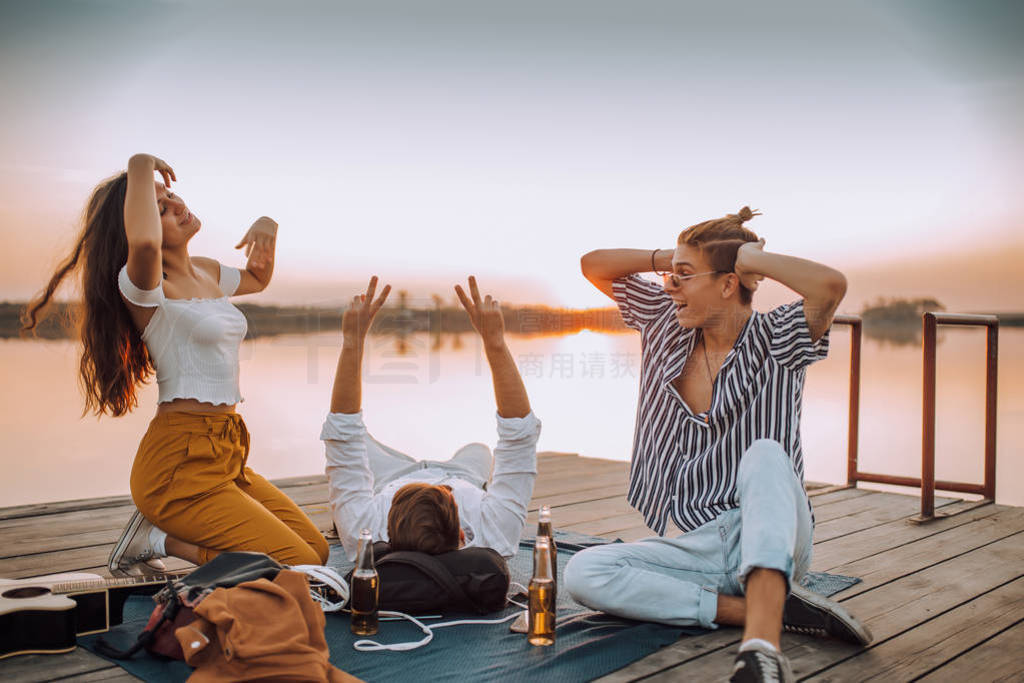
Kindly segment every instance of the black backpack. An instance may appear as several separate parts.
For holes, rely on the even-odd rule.
[[[455,611],[488,614],[505,608],[511,577],[505,559],[492,548],[470,547],[435,555],[412,551],[392,551],[388,542],[376,542],[373,547],[376,568],[380,578],[380,609],[415,614],[422,614]],[[351,572],[346,579],[351,583]]]

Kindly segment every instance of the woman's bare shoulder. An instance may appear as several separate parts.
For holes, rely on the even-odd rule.
[[[207,257],[197,256],[193,256],[191,259],[193,266],[199,269],[217,282],[220,276],[220,263],[215,259]]]

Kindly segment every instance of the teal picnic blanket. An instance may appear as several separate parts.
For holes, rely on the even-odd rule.
[[[565,591],[558,591],[559,614],[556,641],[552,647],[536,647],[529,645],[524,635],[510,632],[510,623],[457,626],[435,630],[433,640],[426,646],[408,652],[357,652],[351,645],[359,638],[351,633],[347,613],[327,614],[325,633],[332,665],[367,681],[463,681],[472,680],[535,681],[541,676],[563,681],[587,681],[615,671],[677,640],[681,635],[702,633],[703,629],[687,629],[621,619],[593,612],[574,602]],[[159,660],[141,652],[129,661],[111,660],[142,680],[161,682],[185,681],[193,669],[180,661]],[[102,636],[114,647],[126,649],[143,629],[154,604],[148,597],[132,596],[125,605],[124,623]],[[572,555],[587,546],[608,543],[607,539],[557,531],[559,576]],[[371,638],[384,644],[419,640],[424,634],[408,621],[382,621],[379,633]],[[810,589],[828,596],[855,583],[860,579],[811,572],[803,583]],[[512,580],[526,586],[532,572],[532,540],[522,541],[518,553],[508,562]],[[343,573],[350,567],[339,546],[333,546],[328,564]],[[94,652],[99,635],[79,638],[79,644]],[[461,618],[481,618],[477,615],[445,614],[445,621]],[[489,618],[511,615],[521,609],[512,607]]]

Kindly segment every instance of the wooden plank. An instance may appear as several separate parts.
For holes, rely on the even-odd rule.
[[[5,681],[15,681],[23,683],[50,681],[62,678],[76,677],[111,668],[111,663],[80,647],[69,653],[48,655],[30,654],[17,656],[0,661],[0,677]]]
[[[121,527],[117,527],[112,540],[108,543],[74,548],[61,547],[40,552],[26,554],[0,559],[0,576],[7,578],[20,578],[60,572],[80,571],[93,572],[107,575],[105,568],[108,555]],[[322,531],[329,529],[332,523],[330,512],[326,505],[307,505],[302,508],[317,527]],[[102,567],[102,571],[95,570]]]
[[[84,525],[82,530],[95,530],[114,527],[119,524],[123,525],[135,508],[130,504],[120,506],[97,509],[70,510],[34,517],[28,517],[16,518],[0,522],[0,533],[7,537],[7,533],[13,533],[20,529],[58,528],[67,525],[73,526],[77,524]]]
[[[36,517],[66,512],[75,512],[87,510],[96,510],[111,507],[131,506],[131,496],[121,495],[106,497],[58,501],[0,508],[0,520],[8,520],[29,517]],[[295,477],[283,478],[271,480],[274,485],[283,490],[290,488],[297,488],[308,485],[326,485],[326,475],[307,475]]]
[[[70,500],[0,508],[0,520],[8,520],[24,518],[31,518],[63,512],[99,509],[110,507],[118,507],[131,504],[130,496],[115,496],[113,497]]]
[[[557,510],[563,506],[593,500],[617,497],[625,498],[625,483],[621,485],[617,484],[591,489],[585,489],[558,494],[541,499],[534,497],[528,505],[528,511],[532,512],[538,510],[541,504],[546,504],[552,507],[553,514],[557,514]]]
[[[614,485],[620,487],[620,495],[624,495],[627,485],[626,473],[611,470],[609,471],[586,474],[571,472],[547,478],[538,477],[534,485],[533,499],[543,500],[552,496],[575,491],[605,487]]]
[[[539,500],[547,497],[571,492],[620,484],[625,485],[625,476],[619,473],[612,472],[591,477],[572,476],[552,481],[538,479],[534,488],[533,497]]]
[[[568,526],[563,528],[581,533],[599,536],[606,536],[611,539],[617,538],[619,531],[631,529],[643,524],[643,517],[638,513],[634,513],[618,515]]]
[[[816,681],[904,681],[914,679],[984,642],[1024,619],[1024,577],[999,587],[983,595],[826,670],[810,680]]]
[[[815,538],[819,542],[847,535],[868,528],[911,516],[919,512],[919,501],[915,498],[904,495],[876,492],[871,495],[841,502],[825,508],[819,520],[816,515]],[[957,500],[935,498],[935,509],[958,502]]]
[[[843,605],[865,623],[873,632],[876,647],[887,640],[982,594],[1019,578],[1024,572],[1018,561],[1024,551],[1024,531],[914,573],[862,594],[843,600]],[[782,645],[793,666],[797,678],[814,675],[856,654],[860,650],[856,646],[835,641],[783,634]],[[735,656],[735,648],[727,647],[687,663],[685,669],[674,667],[653,676],[651,680],[677,680],[682,674],[694,680],[707,680],[727,676]],[[730,629],[734,636],[733,643],[738,643],[742,632],[738,629]]]
[[[142,680],[130,674],[126,671],[114,665],[110,668],[101,670],[82,675],[76,675],[69,678],[54,680],[72,680],[76,683],[92,683],[105,682],[129,683]]]
[[[601,461],[590,464],[581,462],[562,465],[538,466],[538,472],[537,483],[549,483],[568,478],[579,478],[586,479],[601,475],[616,474],[620,477],[624,486],[628,477],[629,467],[628,463],[621,463]]]
[[[0,561],[0,576],[7,578],[20,578],[45,574],[75,571],[86,571],[88,567],[105,566],[110,547],[92,546],[91,547],[19,556]]]
[[[79,531],[91,531],[123,527],[135,508],[128,497],[119,497],[122,503],[118,505],[110,505],[69,507],[35,516],[14,516],[0,521],[0,533],[6,541],[9,533],[16,533],[17,529],[60,528],[70,528]],[[301,505],[309,503],[327,503],[327,484],[320,482],[307,484],[281,486],[281,490]]]
[[[817,571],[830,571],[842,565],[882,553],[905,544],[939,534],[984,518],[1013,513],[1014,508],[990,505],[970,510],[962,514],[940,519],[925,525],[912,524],[903,519],[866,529],[841,537],[815,543],[812,568]]]
[[[582,523],[593,521],[624,514],[637,514],[624,498],[617,496],[609,498],[596,500],[590,500],[560,507],[552,512],[552,520],[555,528],[565,528]],[[528,513],[526,521],[526,527],[536,526],[537,512]]]
[[[921,679],[921,683],[938,683],[942,681],[973,681],[986,680],[1011,682],[1024,680],[1024,659],[1021,655],[1024,650],[1024,623],[1019,622],[1000,634],[957,658]]]
[[[888,582],[989,544],[1019,533],[1024,529],[1024,509],[1010,509],[1003,514],[983,518],[897,547],[885,552],[868,556],[860,560],[830,568],[831,573],[860,577],[863,581],[843,591],[843,600],[862,593]]]
[[[549,477],[571,473],[584,475],[589,472],[603,472],[612,470],[625,472],[629,472],[629,463],[627,462],[582,458],[565,458],[554,461],[538,461],[538,475],[544,477]]]
[[[725,681],[732,668],[711,678],[701,679],[690,677],[686,664],[698,658],[725,648],[731,648],[736,642],[736,629],[724,628],[706,634],[691,636],[684,635],[673,644],[666,646],[646,657],[603,677],[595,679],[595,683],[625,683],[638,680],[668,670],[673,670],[676,681],[704,680]]]
[[[807,492],[813,507],[816,511],[825,506],[846,500],[858,498],[870,495],[875,492],[863,489],[841,487],[837,487],[833,489],[820,489],[816,491]]]
[[[813,498],[815,496],[842,490],[860,490],[855,487],[843,484],[839,485],[828,484],[817,482],[805,481],[803,485],[808,496]]]
[[[833,504],[819,506],[817,498],[811,500],[815,515],[816,525],[835,519],[862,512],[873,507],[882,505],[885,501],[885,495],[878,492],[869,492],[865,495],[857,496],[838,501]]]
[[[579,453],[571,452],[541,451],[537,453],[538,460],[565,458],[576,458],[581,457]]]
[[[4,534],[3,541],[0,545],[0,560],[35,554],[43,552],[62,551],[102,545],[111,546],[117,541],[120,533],[120,527],[101,531],[82,532],[68,531],[61,529],[55,529],[52,534],[44,537],[38,536],[39,530],[34,534],[30,531],[10,535]]]

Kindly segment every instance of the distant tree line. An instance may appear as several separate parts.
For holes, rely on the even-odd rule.
[[[619,332],[627,330],[615,308],[585,309],[581,310],[534,306],[501,306],[509,334],[535,336],[568,334],[587,329],[599,332]],[[273,306],[238,303],[238,307],[248,319],[248,338],[290,334],[306,334],[340,331],[343,308],[325,307]],[[472,328],[465,311],[459,306],[442,305],[439,298],[435,298],[437,305],[432,308],[413,308],[386,306],[377,316],[370,334],[406,334],[420,332],[439,334],[471,332]],[[36,329],[35,336],[44,339],[56,339],[74,337],[77,304],[56,302]],[[0,338],[15,338],[19,336],[24,303],[2,302],[0,306]]]
[[[627,330],[616,308],[570,309],[529,305],[525,306],[502,306],[507,330],[512,335],[539,336],[572,334],[585,329],[597,332],[622,332]],[[290,334],[309,334],[340,331],[342,307],[273,306],[239,303],[238,307],[248,319],[248,338]],[[434,296],[435,307],[406,308],[404,296],[399,305],[387,305],[377,316],[371,334],[407,334],[421,332],[436,334],[465,333],[473,330],[461,306],[444,304],[440,297]],[[864,307],[861,313],[867,335],[902,343],[912,343],[917,339],[922,313],[929,311],[942,311],[946,308],[933,298],[879,300]],[[44,339],[61,339],[75,336],[76,303],[56,302],[36,329],[35,336]],[[20,336],[21,318],[25,304],[16,302],[0,302],[0,338],[16,338]],[[1000,324],[1006,326],[1024,326],[1024,313],[999,313]]]

